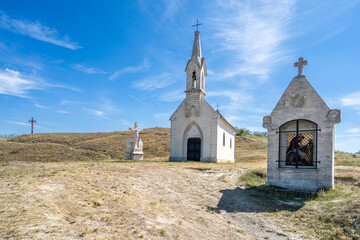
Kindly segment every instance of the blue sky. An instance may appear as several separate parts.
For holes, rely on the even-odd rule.
[[[270,113],[293,77],[298,73],[292,64],[301,56],[309,61],[303,72],[310,82],[329,106],[342,110],[342,122],[336,126],[336,149],[351,152],[360,151],[360,81],[359,77],[360,35],[360,1],[314,1],[310,0],[292,1],[178,1],[170,0],[148,1],[143,0],[133,1],[13,1],[1,1],[0,12],[0,134],[23,134],[31,132],[28,121],[33,116],[37,121],[34,132],[96,132],[125,130],[137,120],[140,128],[159,127],[170,127],[169,117],[185,97],[185,66],[191,55],[194,33],[192,26],[198,18],[203,24],[200,28],[201,34],[202,52],[207,61],[206,98],[212,106],[219,104],[221,113],[236,127],[245,127],[253,131],[266,131],[262,127],[262,118]]]

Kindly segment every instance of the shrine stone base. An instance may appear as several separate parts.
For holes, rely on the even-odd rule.
[[[143,160],[143,158],[144,152],[139,149],[133,149],[135,150],[131,151],[130,155],[130,159],[133,160]]]

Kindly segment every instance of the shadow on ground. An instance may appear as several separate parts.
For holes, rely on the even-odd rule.
[[[287,192],[282,189],[276,189],[270,186],[261,185],[261,186],[249,188],[243,188],[227,189],[219,191],[223,194],[216,208],[212,208],[211,210],[218,212],[221,210],[225,210],[227,212],[265,212],[292,211],[296,211],[303,207],[305,201],[309,199],[313,195],[309,194],[291,192]]]

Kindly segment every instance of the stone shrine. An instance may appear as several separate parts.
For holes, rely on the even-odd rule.
[[[171,126],[170,161],[189,161],[212,162],[235,162],[235,136],[236,130],[218,111],[214,110],[211,106],[205,99],[205,77],[207,73],[205,58],[201,55],[200,32],[196,29],[191,59],[188,62],[185,70],[186,74],[186,98],[180,105],[170,118]]]
[[[125,159],[128,160],[143,160],[143,154],[144,156],[143,149],[143,144],[141,139],[139,139],[139,132],[143,130],[138,128],[138,123],[136,122],[135,121],[134,128],[129,127],[131,128],[128,129],[134,131],[134,145],[132,149],[131,145],[131,141],[129,137],[127,140],[127,147],[125,155]]]
[[[294,77],[287,88],[270,115],[263,118],[263,127],[268,130],[268,149],[267,172],[267,184],[296,190],[307,191],[315,191],[323,188],[326,189],[334,187],[334,125],[340,122],[340,110],[334,109],[330,109],[316,91],[311,85],[303,74],[303,68],[308,62],[301,57],[294,65],[298,70],[298,75]]]

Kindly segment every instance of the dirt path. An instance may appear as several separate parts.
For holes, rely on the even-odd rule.
[[[202,164],[196,163],[89,163],[27,163],[15,162],[0,168],[0,239],[7,239],[156,239],[304,239],[300,233],[290,231],[269,212],[263,211],[261,206],[239,186],[238,179],[246,171],[237,165]]]

